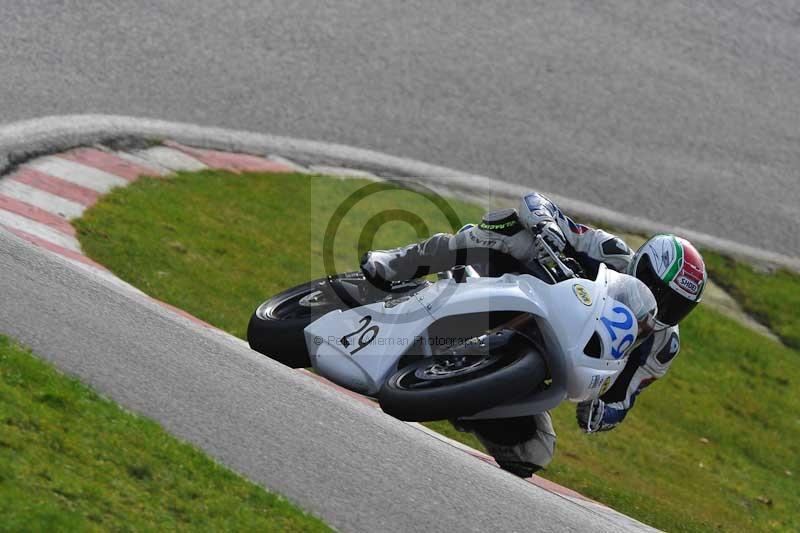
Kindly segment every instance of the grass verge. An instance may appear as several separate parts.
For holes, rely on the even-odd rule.
[[[559,437],[555,461],[543,475],[607,504],[620,511],[662,529],[677,531],[799,529],[800,492],[797,480],[800,470],[800,400],[795,392],[800,376],[796,363],[798,353],[747,330],[713,310],[700,307],[682,326],[682,350],[669,375],[641,395],[626,422],[612,432],[587,436],[576,428],[573,405],[564,404],[552,413]],[[250,313],[266,296],[323,274],[320,256],[328,222],[341,202],[369,182],[294,175],[243,175],[206,171],[165,180],[145,179],[107,196],[75,223],[86,253],[135,286],[243,338]],[[374,247],[390,247],[418,240],[424,232],[452,231],[452,225],[426,197],[407,191],[385,191],[357,204],[342,220],[335,238],[336,271],[354,269],[364,240],[360,230],[378,213],[401,209],[417,214],[427,227],[397,221],[385,223],[375,235]],[[463,222],[477,220],[482,212],[476,206],[450,201]],[[480,449],[474,438],[454,431],[443,421],[429,426]]]
[[[734,297],[746,312],[768,327],[788,346],[800,351],[800,315],[797,311],[800,307],[800,274],[783,269],[772,272],[763,272],[752,266],[709,251],[704,251],[704,257],[712,279]]]
[[[217,531],[224,530],[299,531],[329,531],[321,521],[304,513],[279,496],[269,493],[219,465],[199,451],[169,435],[158,424],[127,412],[75,380],[61,374],[7,337],[0,335],[0,518],[0,531],[181,530]]]

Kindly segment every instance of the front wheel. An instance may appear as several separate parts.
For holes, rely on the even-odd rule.
[[[545,380],[547,373],[546,363],[538,349],[509,331],[492,334],[482,345],[465,345],[447,354],[422,359],[399,370],[386,381],[379,394],[379,402],[384,412],[402,420],[413,421],[427,421],[465,417],[520,397],[534,390]],[[502,347],[493,350],[491,344],[502,343]]]

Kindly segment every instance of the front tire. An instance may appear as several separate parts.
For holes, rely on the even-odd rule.
[[[546,363],[538,348],[518,337],[498,350],[486,349],[476,354],[455,353],[421,359],[399,370],[386,381],[379,394],[379,402],[384,412],[402,420],[417,422],[466,417],[530,393],[544,381],[547,375]],[[502,334],[514,336],[514,332],[506,332]]]

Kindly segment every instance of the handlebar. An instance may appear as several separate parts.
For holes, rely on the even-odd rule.
[[[537,246],[547,254],[561,271],[565,278],[573,278],[577,276],[560,258],[552,249],[542,236],[540,233],[536,237]]]

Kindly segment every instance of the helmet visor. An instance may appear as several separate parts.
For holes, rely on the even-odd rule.
[[[632,347],[633,350],[637,347],[655,330],[656,326],[655,309],[653,313],[648,313],[644,316],[637,319],[638,333],[637,337]]]
[[[692,311],[698,303],[690,300],[667,287],[663,294],[660,298],[656,296],[659,311],[657,319],[662,323],[671,326],[676,325]]]

